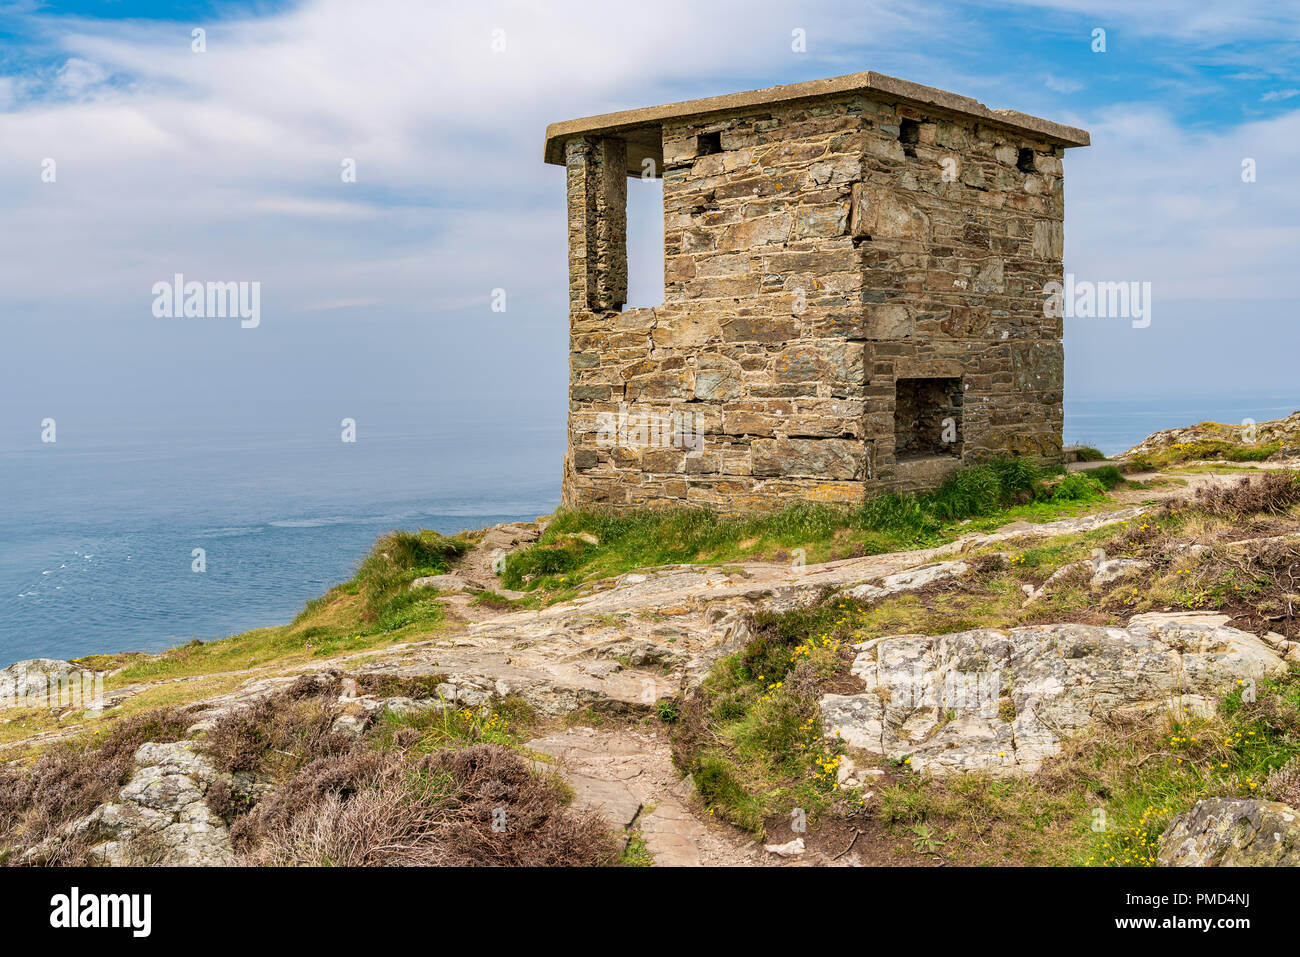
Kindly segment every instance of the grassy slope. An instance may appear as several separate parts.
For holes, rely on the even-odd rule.
[[[1227,462],[1262,462],[1282,449],[1281,443],[1246,445],[1223,440],[1202,439],[1183,443],[1176,443],[1161,449],[1132,456],[1127,463],[1133,471],[1158,470],[1193,461],[1220,460]]]
[[[756,615],[755,637],[744,650],[720,662],[701,687],[680,708],[683,717],[674,731],[675,758],[692,774],[712,812],[758,834],[793,809],[850,818],[863,812],[866,788],[840,791],[834,780],[841,749],[826,744],[816,701],[827,691],[861,690],[847,675],[854,643],[879,635],[907,633],[939,634],[974,628],[1073,620],[1109,625],[1151,610],[1226,608],[1256,627],[1278,627],[1296,639],[1294,622],[1272,623],[1287,601],[1278,570],[1300,560],[1296,548],[1266,545],[1230,550],[1215,542],[1245,535],[1271,535],[1300,522],[1300,480],[1294,472],[1258,479],[1252,492],[1232,492],[1160,511],[1124,526],[1041,541],[1004,559],[987,555],[965,581],[865,604],[841,599],[781,615]],[[1238,690],[1212,718],[1183,717],[1126,728],[1104,727],[1071,744],[1035,778],[1003,781],[973,774],[936,782],[882,762],[889,776],[868,786],[880,799],[872,812],[902,844],[965,863],[1151,864],[1156,838],[1170,818],[1207,795],[1260,795],[1270,773],[1300,755],[1300,671],[1259,687],[1256,702],[1243,702]],[[1109,557],[1135,557],[1153,563],[1141,579],[1117,582],[1100,594],[1087,587],[1086,576],[1065,579],[1045,600],[1024,608],[1024,585],[1038,586],[1059,566],[1088,557],[1099,546]],[[1174,547],[1186,541],[1211,543],[1210,551],[1191,556]]]

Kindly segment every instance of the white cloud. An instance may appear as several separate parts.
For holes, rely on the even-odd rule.
[[[109,78],[109,74],[105,69],[96,63],[76,57],[71,57],[56,72],[58,90],[71,97],[82,96]]]
[[[1300,177],[1300,112],[1206,133],[1181,128],[1164,112],[1145,105],[1111,108],[1092,124],[1092,147],[1070,151],[1066,163],[1067,219],[1067,267],[1082,278],[1150,280],[1162,299],[1258,300],[1295,298],[1293,252],[1300,247],[1300,193],[1293,187]],[[1242,182],[1242,161],[1255,160],[1256,182]]]
[[[510,3],[456,7],[391,0],[311,0],[290,11],[262,19],[207,24],[207,53],[192,53],[188,25],[66,20],[48,37],[63,62],[41,97],[36,80],[0,82],[0,215],[0,297],[85,312],[148,308],[151,283],[169,275],[259,279],[279,309],[310,313],[324,303],[382,303],[385,311],[435,313],[480,306],[493,286],[545,314],[565,307],[563,172],[540,162],[544,125],[555,120],[770,84],[774,76],[804,78],[875,67],[873,51],[901,75],[979,96],[994,105],[1034,111],[1034,94],[1013,75],[963,73],[936,44],[950,34],[974,43],[983,25],[926,8],[877,0],[805,10],[772,0],[710,4],[671,0],[652,6]],[[1286,285],[1293,269],[1276,243],[1287,241],[1297,207],[1283,184],[1300,174],[1295,116],[1206,135],[1189,133],[1150,105],[1137,104],[1093,117],[1071,110],[1048,112],[1049,118],[1093,128],[1095,146],[1069,155],[1067,232],[1073,264],[1110,275],[1138,272],[1209,295],[1249,298]],[[1149,22],[1146,8],[1104,0],[1097,13]],[[1257,156],[1261,179],[1248,187],[1237,180],[1241,155]],[[1266,17],[1265,7],[1248,6],[1221,29]],[[1048,74],[1046,90],[1077,92],[1078,82]],[[355,158],[359,181],[346,185],[339,176],[342,159]],[[58,162],[57,182],[42,184],[40,162],[47,156]],[[790,32],[807,30],[808,55],[791,53]],[[491,52],[491,30],[506,30],[506,52]],[[1082,10],[1092,5],[1062,1],[1051,6]]]
[[[502,285],[561,305],[564,298],[563,172],[540,162],[545,125],[554,120],[735,89],[770,81],[774,70],[804,69],[809,79],[856,34],[885,48],[922,42],[926,20],[904,17],[882,0],[814,14],[793,14],[778,0],[703,6],[686,1],[604,7],[570,3],[544,7],[515,1],[462,8],[397,0],[311,0],[293,10],[266,18],[206,24],[206,53],[192,52],[188,24],[59,20],[45,35],[64,65],[20,105],[0,115],[0,176],[9,187],[0,199],[0,296],[78,308],[135,303],[158,277],[173,274],[257,277],[286,304],[377,299],[398,308],[442,310],[480,299],[482,289]],[[790,30],[807,29],[809,54],[800,58],[790,51]],[[40,160],[57,161],[56,183],[40,182]],[[356,159],[357,183],[341,182],[340,162]],[[505,29],[506,51],[495,54],[489,45],[493,28]],[[520,245],[528,240],[547,253],[535,256]],[[365,283],[384,282],[379,295]]]

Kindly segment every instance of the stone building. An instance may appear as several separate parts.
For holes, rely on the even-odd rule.
[[[1062,278],[1064,149],[1089,144],[1087,132],[905,81],[871,72],[551,124],[544,159],[567,169],[570,323],[569,445],[564,465],[563,500],[568,506],[698,505],[729,511],[768,508],[799,500],[856,503],[874,489],[931,487],[958,464],[1009,452],[1055,463],[1061,459],[1063,360],[1061,320],[1044,307],[1044,284]],[[643,176],[663,177],[665,301],[654,308],[627,308],[626,180]]]

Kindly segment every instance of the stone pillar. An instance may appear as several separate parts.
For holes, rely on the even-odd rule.
[[[627,300],[627,252],[626,229],[627,179],[627,150],[625,140],[602,138],[572,140],[566,146],[571,311],[577,312],[619,310]]]

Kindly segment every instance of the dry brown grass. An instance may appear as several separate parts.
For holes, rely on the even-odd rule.
[[[612,863],[618,851],[604,823],[596,816],[564,808],[562,791],[553,782],[537,777],[519,755],[501,746],[479,745],[459,750],[442,751],[411,762],[394,752],[356,751],[319,759],[306,767],[286,786],[232,826],[232,838],[248,862],[283,865],[384,866],[419,865],[589,866]]]
[[[218,781],[208,793],[208,806],[228,822],[235,849],[247,863],[319,866],[478,865],[577,866],[610,863],[618,852],[603,820],[564,808],[564,793],[556,782],[535,776],[527,762],[506,746],[483,744],[420,755],[410,748],[423,738],[416,728],[400,728],[390,736],[372,734],[362,738],[331,730],[337,714],[335,682],[298,684],[264,701],[223,717],[204,737],[204,748],[222,770],[245,773],[282,786],[260,800]],[[365,685],[364,691],[412,694],[429,690],[427,683],[380,675]]]
[[[1295,471],[1271,471],[1257,477],[1244,476],[1236,483],[1224,486],[1202,487],[1196,491],[1194,501],[1195,506],[1218,517],[1232,518],[1262,514],[1283,514],[1300,502],[1300,481]]]
[[[1284,765],[1272,771],[1264,782],[1263,791],[1268,799],[1281,802],[1295,808],[1300,808],[1300,759],[1293,757]]]
[[[202,747],[220,770],[233,773],[248,772],[274,779],[286,779],[300,768],[316,759],[348,751],[356,746],[356,739],[349,734],[332,731],[332,726],[337,715],[329,698],[322,695],[296,695],[292,690],[230,713],[219,719],[203,738]]]
[[[415,699],[438,697],[438,686],[446,681],[446,674],[399,675],[377,672],[358,674],[354,676],[359,693],[382,698],[407,697]]]

